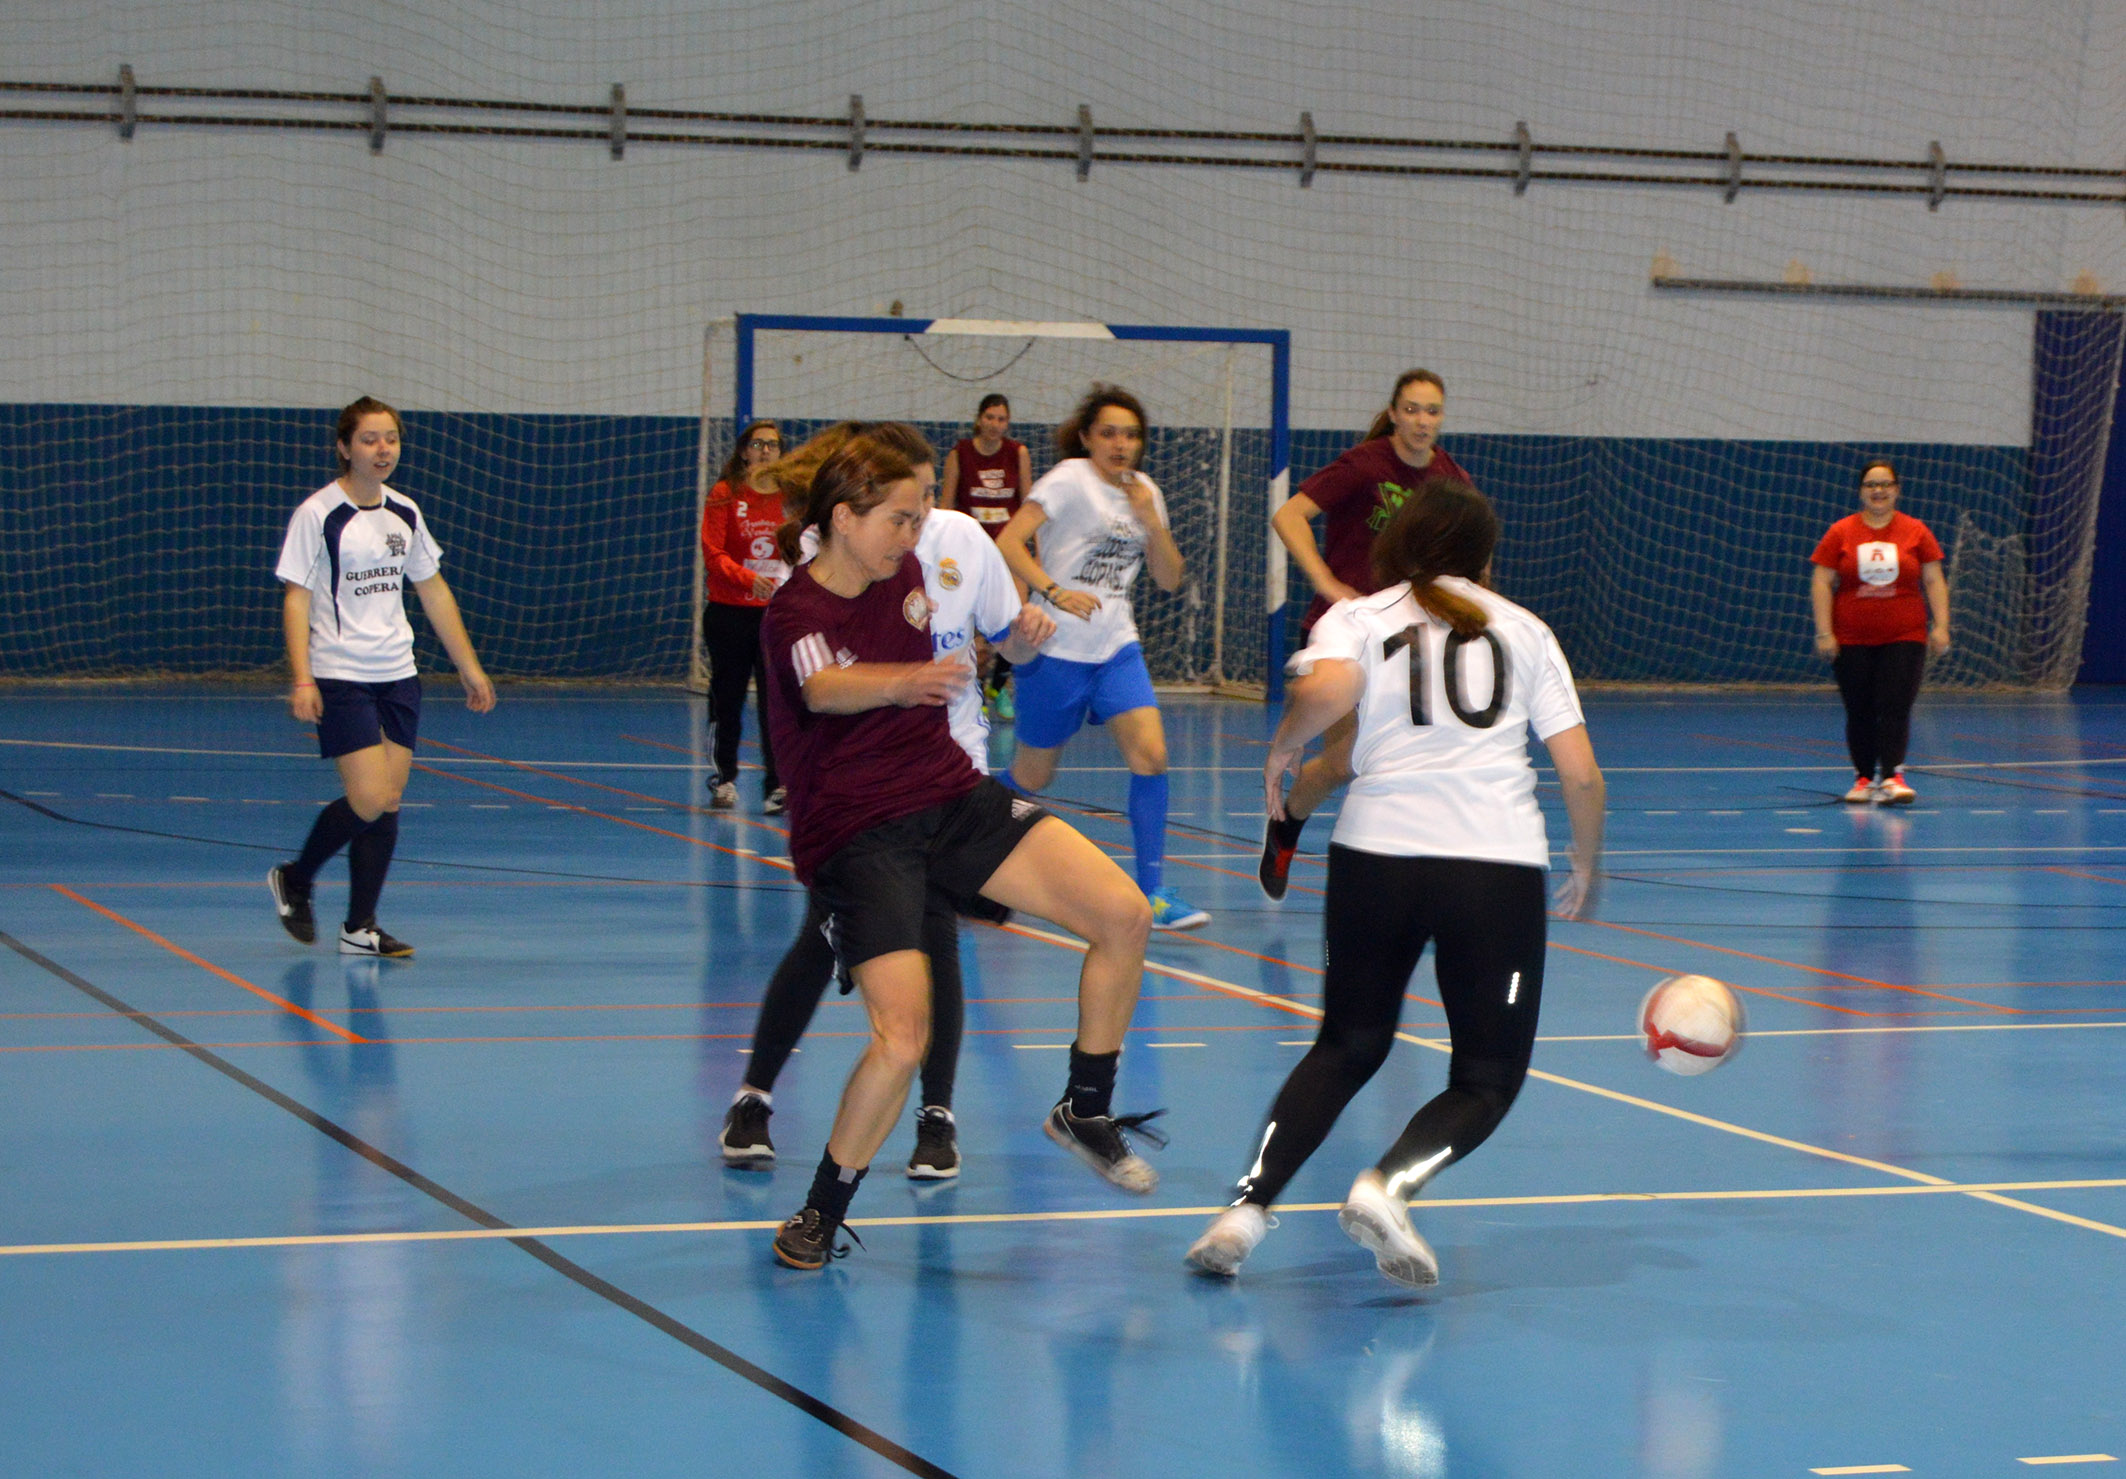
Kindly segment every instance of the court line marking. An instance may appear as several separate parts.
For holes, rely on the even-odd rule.
[[[782,1225],[776,1220],[720,1220],[637,1224],[600,1224],[242,1236],[237,1237],[0,1245],[0,1258],[108,1253],[213,1251],[234,1249],[611,1236],[638,1236],[773,1231]],[[1446,1199],[1426,1197],[1411,1205],[1427,1211],[1580,1206],[1625,1203],[1778,1201],[1821,1199],[1861,1199],[2025,1191],[2126,1189],[2126,1177],[2018,1182],[1900,1184],[1854,1187],[1753,1188],[1685,1191],[1584,1193]],[[1222,1205],[1174,1207],[1122,1207],[1066,1210],[853,1217],[848,1222],[858,1228],[976,1226],[1213,1217],[1228,1209]],[[1341,1202],[1277,1204],[1279,1216],[1340,1211]]]
[[[365,1043],[368,1039],[312,1011],[254,984],[184,948],[142,925],[60,884],[50,884],[52,890],[82,906],[137,933],[155,944],[217,977],[253,994],[349,1043]]]
[[[2018,1463],[2031,1466],[2098,1463],[2119,1461],[2116,1457],[2108,1454],[2095,1453],[2092,1454],[2039,1456],[2017,1458]]]
[[[1945,1178],[1780,1136],[1531,1067],[1527,1077],[1770,1145],[1867,1169],[1930,1186],[1951,1186]],[[1247,1000],[1314,1020],[1323,1018],[1323,1009],[1199,973],[1147,961],[1144,970],[1196,983]],[[1982,1201],[2126,1240],[2126,1229],[1987,1192],[1965,1193]],[[1071,938],[1017,924],[1002,927],[1007,931],[1065,946],[1082,954],[1089,947]],[[1398,1030],[1395,1039],[1451,1056],[1451,1043]]]
[[[1811,1474],[1823,1476],[1842,1476],[1912,1472],[1908,1467],[1900,1464],[1877,1464],[1872,1465],[1817,1467],[1810,1470]]]
[[[791,865],[784,860],[758,855],[643,822],[572,803],[563,803],[473,777],[436,769],[424,762],[415,761],[412,768],[459,782],[542,803],[552,809],[566,810],[682,841],[694,846],[735,856],[752,858],[756,862],[788,871]]]
[[[197,1062],[250,1091],[444,1207],[512,1245],[584,1289],[909,1472],[930,1479],[956,1479],[951,1473],[816,1397],[558,1252],[540,1239],[509,1224],[292,1097],[205,1048],[0,929],[0,944],[149,1032],[182,1049]]]

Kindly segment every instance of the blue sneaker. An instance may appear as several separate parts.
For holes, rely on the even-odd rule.
[[[994,722],[1001,724],[1014,724],[1016,719],[1015,704],[1009,689],[999,689],[992,694],[989,705],[989,713]]]
[[[1170,888],[1162,887],[1147,894],[1152,907],[1152,923],[1155,930],[1182,930],[1196,928],[1208,923],[1211,917],[1208,912],[1190,905]]]

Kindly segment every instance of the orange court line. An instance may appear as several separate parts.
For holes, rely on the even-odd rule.
[[[784,837],[788,835],[785,829],[734,813],[721,813],[685,802],[676,802],[664,797],[600,783],[440,741],[430,741],[433,747],[501,764],[522,772],[602,791],[632,799],[652,802],[687,814],[718,817],[737,822]]]
[[[362,1043],[366,1039],[330,1020],[264,989],[201,957],[147,928],[63,885],[51,884],[54,891],[140,935],[185,960],[351,1043]]]
[[[1856,983],[1869,987],[1930,997],[1995,1012],[2014,1014],[2021,1009],[1973,1001],[1909,986],[1905,986],[1717,945],[1664,934],[1631,926],[1596,920],[1582,921],[1599,927],[1751,960]]]
[[[415,762],[413,768],[429,773],[558,809],[598,818],[741,858],[748,857],[769,866],[788,869],[784,860],[746,852],[649,824],[599,811],[573,803],[566,803],[468,776],[460,775]]]
[[[2098,881],[2118,885],[2126,885],[2126,879],[2085,872],[2056,865],[2047,865],[2044,870],[2056,874],[2091,881]]]
[[[1774,991],[1770,989],[1729,982],[1734,989],[1765,997],[1814,1007],[1846,1015],[1870,1018],[1884,1015]],[[1550,948],[1665,974],[1677,974],[1673,968],[1564,944],[1554,940],[1549,942]]]

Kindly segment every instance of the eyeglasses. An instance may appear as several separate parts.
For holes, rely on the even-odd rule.
[[[757,438],[746,442],[745,450],[760,451],[778,451],[782,448],[779,440]]]
[[[1869,481],[1863,482],[1859,485],[1863,491],[1876,491],[1888,489],[1895,489],[1900,485],[1894,480],[1889,481]]]

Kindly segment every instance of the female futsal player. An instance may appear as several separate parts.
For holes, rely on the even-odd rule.
[[[970,652],[977,634],[1003,644],[1002,651],[1028,657],[1055,626],[1048,614],[1023,602],[992,540],[970,516],[956,511],[928,508],[915,550],[932,607],[931,635],[935,655]],[[764,993],[744,1077],[718,1137],[725,1163],[735,1169],[756,1170],[772,1166],[775,1154],[768,1129],[773,1087],[835,974],[833,952],[824,934],[828,911],[810,892],[806,917]],[[925,909],[924,947],[932,972],[932,1032],[921,1070],[915,1146],[906,1170],[912,1180],[942,1180],[957,1177],[960,1165],[952,1103],[963,1018],[957,920],[950,907]],[[845,421],[821,433],[777,466],[773,478],[794,507],[804,507],[818,466],[863,427]],[[951,734],[980,773],[988,775],[988,728],[975,688],[969,684],[947,706]],[[873,433],[910,460],[927,493],[934,488],[931,447],[910,427],[888,422]],[[801,558],[816,554],[816,531],[807,529]],[[1023,616],[1024,638],[1013,630]]]
[[[1338,603],[1315,624],[1310,645],[1290,661],[1294,677],[1265,768],[1267,811],[1284,811],[1283,778],[1313,736],[1356,709],[1355,776],[1331,842],[1326,890],[1324,1012],[1317,1040],[1273,1100],[1253,1163],[1238,1185],[1239,1197],[1188,1250],[1187,1262],[1203,1273],[1230,1276],[1263,1237],[1268,1209],[1390,1051],[1409,978],[1429,941],[1453,1045],[1446,1089],[1420,1109],[1379,1163],[1356,1178],[1339,1218],[1344,1231],[1372,1251],[1387,1277],[1419,1288],[1437,1282],[1436,1258],[1408,1221],[1406,1202],[1435,1174],[1482,1143],[1503,1119],[1523,1082],[1534,1041],[1544,968],[1548,847],[1523,729],[1543,739],[1559,775],[1573,834],[1572,870],[1552,901],[1561,916],[1583,918],[1594,901],[1605,793],[1567,666],[1546,625],[1483,587],[1499,527],[1488,503],[1467,484],[1427,478],[1406,498],[1375,545],[1379,593]]]
[[[1435,476],[1471,481],[1437,441],[1444,415],[1443,379],[1427,369],[1410,369],[1397,378],[1388,405],[1376,415],[1362,442],[1305,482],[1273,515],[1271,526],[1317,592],[1304,620],[1309,629],[1333,603],[1377,590],[1370,557],[1374,539],[1421,478]],[[1267,897],[1280,901],[1287,891],[1290,866],[1307,817],[1330,793],[1350,779],[1354,721],[1345,719],[1328,729],[1321,754],[1303,765],[1287,799],[1284,818],[1268,820],[1257,877]],[[1325,513],[1326,548],[1316,546],[1310,520]]]
[[[1896,510],[1900,486],[1894,465],[1884,458],[1866,462],[1859,477],[1860,510],[1832,524],[1812,555],[1811,601],[1817,654],[1832,663],[1846,714],[1846,737],[1857,780],[1841,799],[1848,804],[1909,805],[1916,797],[1901,771],[1925,658],[1943,656],[1950,647],[1949,596],[1939,543],[1924,523]]]
[[[747,688],[760,668],[759,630],[768,600],[789,573],[775,546],[776,533],[787,518],[782,493],[769,474],[781,451],[780,433],[774,421],[756,420],[742,429],[705,504],[700,538],[708,589],[702,615],[703,640],[710,668],[708,703],[713,730],[713,754],[717,775],[709,803],[714,810],[736,806],[741,730]],[[763,813],[781,813],[784,803],[768,731],[763,683],[758,702],[763,772]]]
[[[852,1074],[805,1206],[784,1224],[775,1241],[776,1257],[792,1267],[817,1269],[828,1259],[854,1190],[899,1113],[930,1032],[930,981],[921,921],[933,898],[955,907],[984,899],[1051,920],[1088,941],[1079,982],[1079,1018],[1065,1093],[1044,1122],[1046,1134],[1123,1190],[1148,1193],[1158,1180],[1127,1139],[1147,1116],[1115,1116],[1110,1109],[1115,1070],[1141,978],[1150,911],[1142,896],[1101,850],[1039,807],[980,775],[950,733],[944,708],[972,677],[962,655],[935,656],[930,630],[933,611],[914,552],[925,512],[916,462],[878,436],[859,435],[824,462],[814,476],[803,524],[819,531],[820,552],[776,593],[764,625],[771,717],[789,789],[793,871],[825,902],[837,957],[850,971],[870,1015],[871,1040]]]
[[[970,514],[993,540],[1019,509],[1032,481],[1030,454],[1024,444],[1008,437],[1012,415],[1007,397],[993,392],[981,398],[971,437],[961,439],[946,456],[940,493],[941,507]],[[1007,684],[1013,663],[993,653],[982,677],[988,709],[1000,723],[1014,723],[1015,709]]]
[[[349,850],[350,891],[338,949],[347,954],[408,958],[414,949],[377,927],[375,911],[397,840],[399,807],[416,743],[421,695],[401,586],[410,581],[463,682],[468,709],[485,714],[496,704],[495,690],[479,663],[453,596],[439,571],[440,550],[415,505],[385,482],[399,461],[402,427],[396,410],[366,395],[341,411],[335,432],[341,474],[302,503],[291,519],[275,572],[284,584],[283,625],[291,672],[290,711],[297,720],[316,724],[321,754],[336,763],[345,795],[320,812],[297,859],[270,869],[267,879],[281,925],[302,944],[316,940],[311,888],[318,870],[344,846]]]
[[[1176,930],[1200,926],[1211,918],[1163,884],[1163,861],[1169,794],[1167,747],[1128,594],[1140,568],[1147,565],[1161,589],[1176,591],[1184,581],[1184,559],[1170,534],[1162,492],[1138,467],[1148,428],[1141,403],[1121,387],[1097,384],[1055,434],[1060,462],[1036,484],[997,541],[1014,575],[1058,612],[1058,630],[1034,661],[1020,667],[1016,752],[1005,782],[1018,791],[1037,793],[1052,781],[1060,748],[1087,719],[1109,725],[1131,775],[1128,805],[1138,882],[1151,903],[1154,928]]]

